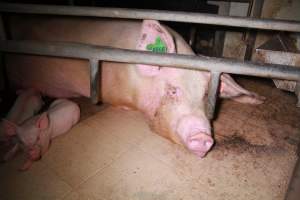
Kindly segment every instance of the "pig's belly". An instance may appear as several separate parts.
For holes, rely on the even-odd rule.
[[[90,97],[90,89],[89,66],[88,62],[84,60],[78,60],[58,58],[38,56],[7,55],[6,57],[7,71],[8,79],[11,85],[16,88],[34,88],[38,90],[44,94],[48,96],[60,98],[64,98],[80,96]]]

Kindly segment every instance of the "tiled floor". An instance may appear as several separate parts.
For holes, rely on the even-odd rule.
[[[159,200],[194,199],[260,199],[269,200],[283,199],[292,170],[297,158],[296,152],[300,134],[300,109],[295,108],[296,99],[293,95],[274,89],[269,81],[245,80],[240,80],[244,85],[268,97],[267,103],[256,107],[237,103],[227,100],[221,103],[217,120],[213,123],[215,136],[217,143],[207,157],[201,160],[192,155],[181,147],[151,132],[145,120],[141,114],[135,111],[126,111],[106,106],[96,108],[81,100],[82,120],[70,132],[54,140],[48,153],[27,172],[20,172],[16,170],[23,160],[21,155],[14,160],[0,165],[0,200],[18,199],[22,200],[47,199],[77,200],[86,199],[98,200],[119,199]]]

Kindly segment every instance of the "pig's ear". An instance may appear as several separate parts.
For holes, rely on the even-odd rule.
[[[265,97],[259,95],[253,92],[251,92],[243,88],[239,85],[232,79],[230,75],[226,74],[223,74],[221,77],[220,96],[223,98],[230,98],[235,101],[243,103],[256,104],[261,104],[264,102],[265,98]]]
[[[171,35],[168,30],[161,25],[158,21],[152,20],[144,20],[142,24],[141,32],[138,41],[136,49],[144,51],[150,51],[158,53],[175,53],[175,44],[173,39]],[[138,69],[139,73],[145,76],[154,76],[159,74],[160,68],[159,66],[146,65],[142,64],[137,64]]]
[[[47,127],[48,129],[49,123],[49,118],[46,112],[42,113],[39,117],[36,122],[36,127],[42,130],[46,129]]]
[[[8,136],[11,136],[16,135],[17,127],[18,126],[14,123],[8,120],[4,119],[2,119],[2,122],[5,134]]]

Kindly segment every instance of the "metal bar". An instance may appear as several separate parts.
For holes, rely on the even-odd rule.
[[[246,44],[247,44],[246,47],[244,58],[244,60],[251,60],[252,54],[256,39],[257,31],[255,30],[249,30],[247,35]],[[264,3],[264,0],[252,0],[252,4],[250,12],[251,16],[254,17],[260,18],[261,16],[262,11]]]
[[[0,90],[4,90],[6,87],[7,86],[5,82],[5,68],[4,57],[2,52],[0,52]],[[6,35],[5,33],[3,19],[1,13],[0,15],[0,40],[4,40],[6,39]]]
[[[300,107],[300,82],[299,80],[296,84],[295,93],[297,97],[297,105],[295,106]]]
[[[220,81],[220,77],[221,73],[219,72],[211,72],[211,78],[209,83],[208,94],[207,110],[206,111],[207,116],[209,119],[213,119],[214,115],[217,98],[219,85]]]
[[[285,196],[285,200],[297,200],[299,199],[300,191],[300,160],[298,159],[296,164],[295,165],[292,177],[289,184],[289,187]]]
[[[47,55],[51,56],[75,58],[88,59],[96,59],[104,61],[108,61],[128,63],[136,63],[146,64],[189,69],[212,71],[216,71],[228,73],[254,76],[283,79],[300,81],[300,69],[298,68],[286,65],[268,64],[257,64],[250,62],[244,62],[226,58],[218,58],[203,56],[172,54],[161,54],[143,51],[129,50],[85,44],[66,42],[48,42],[26,41],[18,41],[8,40],[6,41],[0,41],[0,51],[15,53],[20,53],[40,55]]]
[[[119,18],[138,19],[152,19],[164,21],[170,21],[205,24],[218,25],[236,27],[254,28],[257,29],[274,30],[296,32],[300,32],[300,22],[296,21],[288,20],[260,19],[232,16],[222,16],[213,14],[191,13],[187,12],[169,11],[149,10],[117,8],[84,7],[74,6],[61,6],[45,5],[23,4],[0,3],[0,12],[17,13],[43,14],[54,15],[84,16],[101,17]]]
[[[99,76],[100,78],[99,69],[99,60],[95,59],[90,59],[90,93],[91,100],[93,104],[97,104],[99,100]]]

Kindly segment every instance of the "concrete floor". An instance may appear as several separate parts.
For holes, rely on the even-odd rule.
[[[216,141],[216,145],[206,158],[198,159],[181,147],[151,132],[144,118],[138,111],[126,111],[107,106],[101,107],[95,107],[84,101],[80,101],[82,112],[81,122],[66,134],[54,140],[48,153],[27,172],[18,172],[17,169],[23,160],[21,155],[14,160],[0,165],[0,200],[13,199],[44,199],[80,200],[85,199],[101,200],[116,199],[146,200],[207,199],[222,200],[231,199],[257,199],[272,200],[283,199],[297,158],[297,147],[300,136],[300,109],[295,109],[296,99],[294,95],[275,89],[270,81],[260,80],[249,80],[241,79],[240,83],[268,98],[265,104],[258,106],[243,105],[229,100],[224,101],[220,104],[217,120],[213,123]]]

